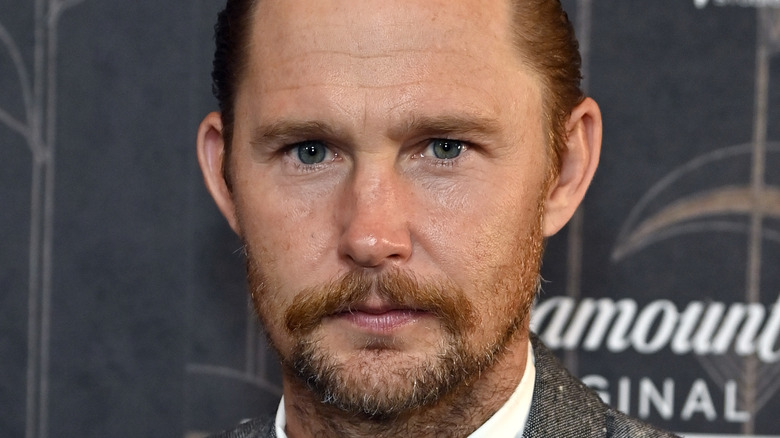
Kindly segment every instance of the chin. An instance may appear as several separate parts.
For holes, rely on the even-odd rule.
[[[398,415],[431,405],[455,387],[466,382],[472,376],[471,367],[467,366],[457,342],[440,342],[437,348],[432,348],[427,351],[408,351],[399,349],[386,339],[378,338],[362,347],[351,351],[332,353],[316,341],[299,347],[292,355],[291,364],[295,374],[303,382],[326,404],[331,405],[343,411],[379,420]]]

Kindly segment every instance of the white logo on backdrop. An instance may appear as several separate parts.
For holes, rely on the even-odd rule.
[[[761,362],[770,364],[780,361],[780,296],[773,306],[765,306],[759,303],[734,303],[727,305],[721,302],[706,301],[692,301],[682,310],[669,300],[653,300],[641,309],[636,300],[627,297],[616,301],[610,298],[584,298],[578,302],[570,297],[555,297],[544,301],[535,307],[532,317],[532,325],[543,329],[538,333],[550,348],[579,349],[593,351],[604,348],[613,353],[622,352],[630,348],[641,354],[653,354],[668,346],[674,354],[721,355],[732,352],[740,356],[755,355]]]

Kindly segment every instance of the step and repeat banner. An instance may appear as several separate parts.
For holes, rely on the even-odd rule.
[[[221,1],[0,0],[0,315],[0,436],[35,438],[67,436],[103,437],[160,436],[198,437],[275,408],[281,393],[279,367],[248,305],[240,245],[206,194],[195,159],[194,137],[200,119],[217,105],[210,93],[212,29]],[[543,269],[544,289],[535,306],[532,327],[565,364],[614,407],[689,437],[780,437],[780,188],[780,0],[662,0],[651,2],[612,0],[564,0],[580,39],[586,90],[601,104],[605,126],[602,161],[590,191],[572,223],[548,242]]]
[[[780,233],[780,2],[708,1],[610,2],[595,0],[579,3],[577,25],[586,48],[588,89],[601,105],[606,125],[601,165],[579,220],[549,245],[545,269],[548,282],[534,312],[534,327],[546,343],[557,350],[572,369],[612,405],[631,414],[692,437],[780,436]]]

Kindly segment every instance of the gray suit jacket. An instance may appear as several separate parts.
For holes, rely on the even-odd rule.
[[[569,373],[535,335],[531,334],[535,358],[536,376],[530,412],[522,438],[674,438],[674,434],[658,429],[613,409],[602,402],[598,395]],[[215,436],[214,438],[275,438],[274,418],[253,420],[243,424],[237,428]]]

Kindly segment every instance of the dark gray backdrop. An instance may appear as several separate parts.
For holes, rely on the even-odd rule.
[[[199,120],[216,105],[210,94],[211,30],[220,1],[0,0],[0,379],[0,437],[198,436],[274,408],[279,391],[278,369],[248,310],[239,245],[204,190],[195,158],[194,139]],[[575,340],[558,348],[562,358],[621,409],[692,436],[780,435],[780,377],[779,350],[780,233],[780,1],[675,0],[632,2],[617,0],[571,0],[564,3],[577,25],[585,57],[586,86],[602,106],[605,122],[604,148],[599,172],[578,219],[549,242],[543,274],[548,281],[539,305],[553,310],[535,321],[536,329],[554,346],[563,332]],[[608,305],[626,297],[637,312],[627,317],[631,346],[582,346],[595,324],[580,326],[563,310],[599,300]],[[694,305],[711,314],[694,322],[703,340],[708,320],[726,346],[720,351],[673,348],[671,337],[683,331],[683,311]],[[764,355],[750,355],[729,340],[744,332],[745,345],[764,345]]]

